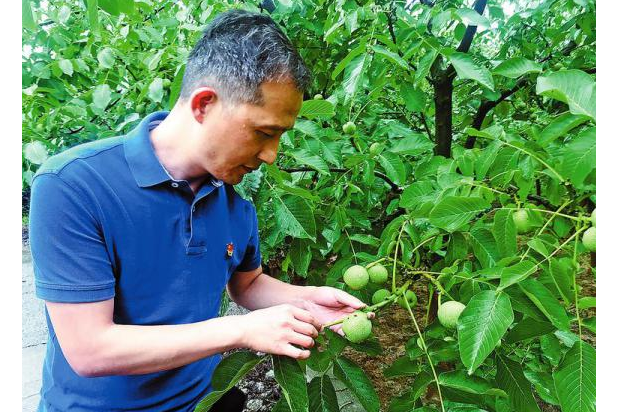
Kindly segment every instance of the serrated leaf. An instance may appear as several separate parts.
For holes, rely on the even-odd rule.
[[[556,330],[555,326],[549,322],[539,321],[529,317],[526,317],[512,328],[505,337],[505,342],[509,343],[513,343],[547,334]]]
[[[468,374],[472,374],[483,362],[495,347],[513,321],[514,317],[509,297],[503,293],[498,293],[490,290],[480,292],[473,297],[459,317],[457,324],[461,360],[468,370]]]
[[[99,68],[110,69],[114,66],[115,58],[115,53],[110,47],[106,47],[102,49],[97,53],[97,59],[99,63]]]
[[[563,136],[571,130],[589,120],[588,116],[577,115],[567,112],[560,115],[553,120],[542,130],[537,141],[539,145],[545,147],[556,139]]]
[[[157,103],[161,103],[164,94],[163,87],[163,79],[156,77],[150,84],[148,88],[148,96],[153,102]]]
[[[535,272],[536,266],[534,263],[528,260],[524,260],[504,269],[501,274],[500,281],[500,285],[499,290],[504,289],[521,281],[525,279],[529,276]]]
[[[296,149],[289,153],[295,160],[301,164],[308,166],[325,175],[330,175],[329,169],[327,163],[320,157],[309,152],[309,151],[302,149]]]
[[[419,133],[411,132],[404,138],[394,141],[390,149],[391,152],[404,155],[416,156],[431,151],[434,145],[427,137]]]
[[[350,240],[358,242],[367,245],[375,247],[378,247],[380,244],[380,240],[374,236],[362,234],[354,234],[350,236]]]
[[[235,385],[249,372],[258,364],[263,361],[266,357],[260,357],[251,352],[245,351],[239,351],[231,354],[222,359],[216,367],[212,377],[211,383],[213,390],[197,404],[194,412],[206,412],[229,390]]]
[[[421,181],[419,182],[414,182],[403,191],[401,195],[399,205],[404,208],[413,208],[419,204],[429,201],[433,200],[435,197],[433,185],[430,181]]]
[[[292,412],[308,412],[309,406],[308,389],[304,373],[298,362],[294,359],[290,357],[281,355],[273,355],[272,360],[275,379],[280,386],[283,396],[286,400]]]
[[[294,123],[294,129],[298,130],[307,135],[312,137],[319,138],[322,133],[322,129],[319,125],[312,121],[299,119]]]
[[[344,356],[340,356],[335,360],[333,371],[335,376],[344,383],[347,388],[351,391],[361,404],[365,408],[367,412],[379,412],[380,408],[380,404],[378,396],[371,382],[362,369],[353,362]]]
[[[348,66],[353,59],[362,54],[366,52],[366,40],[362,40],[359,45],[348,53],[345,58],[340,61],[335,68],[332,73],[331,78],[333,80]]]
[[[580,70],[563,70],[542,76],[537,78],[536,93],[545,96],[553,98],[568,104],[570,112],[574,114],[582,114],[596,120],[596,82],[591,76]]]
[[[342,85],[345,95],[345,100],[346,105],[356,93],[363,80],[366,68],[371,61],[371,55],[364,53],[353,59],[345,69]]]
[[[498,250],[503,257],[514,255],[517,251],[516,234],[517,236],[515,224],[512,216],[514,211],[505,209],[501,209],[496,211],[494,218],[494,224],[492,228],[492,232],[496,240],[497,244]]]
[[[572,280],[573,268],[571,258],[563,258],[561,259],[551,259],[549,263],[549,273],[561,296],[568,305],[575,300]]]
[[[397,154],[390,152],[384,152],[376,158],[378,162],[382,167],[385,171],[387,176],[396,184],[400,185],[404,183],[406,179],[406,172],[405,167],[401,158]]]
[[[410,70],[408,63],[401,57],[397,54],[379,45],[371,45],[372,48],[376,54],[381,56],[385,58],[405,70]]]
[[[563,161],[561,171],[565,176],[571,180],[576,187],[581,186],[588,175],[596,166],[596,127],[591,127],[583,131],[574,139],[567,144],[564,151]]]
[[[500,255],[497,248],[497,245],[492,233],[488,230],[483,228],[478,229],[473,229],[470,233],[470,238],[475,257],[478,259],[484,269],[494,267],[500,258]]]
[[[545,286],[535,279],[527,279],[524,281],[517,284],[526,295],[537,307],[558,329],[565,330],[569,330],[569,320],[566,312],[564,308],[560,303]]]
[[[312,119],[318,117],[326,119],[330,118],[335,115],[334,109],[334,105],[330,102],[326,100],[308,100],[303,102],[299,115],[300,117],[304,117],[308,119]]]
[[[275,216],[283,232],[294,237],[307,238],[315,241],[316,235],[316,229],[313,211],[305,199],[295,196],[281,196],[273,201]]]
[[[39,165],[45,162],[45,160],[49,157],[46,146],[42,142],[38,141],[34,141],[25,145],[24,151],[24,155],[26,159],[30,161],[31,163]]]
[[[486,68],[475,62],[473,58],[468,53],[454,52],[448,56],[460,79],[470,79],[475,81],[487,88],[493,91],[494,89],[494,82],[490,71]]]
[[[440,385],[468,393],[479,395],[485,395],[487,394],[498,395],[502,397],[506,397],[506,394],[499,389],[495,388],[486,380],[477,376],[469,376],[464,370],[457,370],[459,371],[444,372],[439,375],[438,378]]]
[[[470,26],[474,26],[481,27],[485,29],[489,28],[491,25],[488,19],[480,14],[476,11],[472,9],[468,8],[462,8],[455,11],[455,13],[461,20],[465,25]]]
[[[391,365],[383,370],[383,374],[385,378],[391,378],[399,376],[416,376],[420,371],[420,366],[418,362],[411,360],[407,355],[403,355],[405,356],[395,359]]]
[[[337,400],[337,396],[333,385],[328,374],[322,374],[324,375],[317,376],[312,379],[308,387],[309,403],[309,412],[338,412],[339,408]]]
[[[596,411],[596,353],[594,348],[587,343],[578,340],[566,354],[562,362],[553,374],[557,395],[563,412],[592,412]]]
[[[423,112],[425,107],[426,101],[426,94],[421,90],[414,87],[408,83],[404,83],[401,87],[401,95],[404,100],[407,109],[412,112]]]
[[[70,60],[64,59],[59,59],[58,64],[59,68],[61,69],[63,73],[69,76],[72,76],[74,72],[73,67],[73,66]]]
[[[552,376],[548,373],[542,372],[536,372],[529,370],[524,370],[524,374],[527,380],[533,384],[537,394],[541,397],[544,401],[553,405],[559,405],[556,394]]]
[[[495,74],[514,79],[529,73],[538,73],[542,71],[542,66],[538,63],[532,61],[522,57],[516,57],[507,60],[501,63],[493,70],[494,74]]]
[[[102,110],[105,109],[111,100],[111,91],[110,86],[106,84],[102,84],[95,87],[93,94],[93,105],[97,108]]]
[[[448,196],[438,203],[431,211],[429,217],[430,223],[435,226],[446,230],[452,232],[456,230],[490,207],[490,204],[484,199],[476,197],[470,197]]]
[[[521,365],[505,357],[499,356],[496,361],[497,365],[497,370],[496,381],[501,388],[509,395],[509,402],[514,410],[521,412],[541,412],[534,398],[530,382],[525,377]]]

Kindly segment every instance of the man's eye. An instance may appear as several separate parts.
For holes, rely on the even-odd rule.
[[[261,131],[257,131],[260,136],[268,138],[271,138],[274,137],[266,133]]]

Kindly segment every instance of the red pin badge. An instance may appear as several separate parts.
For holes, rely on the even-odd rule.
[[[234,250],[234,246],[231,242],[227,244],[226,249],[227,255],[228,257],[232,257]]]

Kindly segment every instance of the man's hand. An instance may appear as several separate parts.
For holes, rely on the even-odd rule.
[[[342,290],[336,288],[325,286],[322,287],[308,288],[308,292],[304,296],[303,307],[322,324],[329,323],[340,319],[355,311],[366,307],[367,305],[355,297]],[[334,331],[343,336],[342,323],[329,327]],[[375,314],[371,312],[369,318],[374,318]]]
[[[314,340],[318,335],[321,325],[308,311],[289,304],[282,304],[267,308],[253,311],[241,317],[241,328],[243,332],[243,346],[256,351],[287,356],[298,359],[305,359],[309,357],[311,351],[298,348],[292,345],[296,345],[306,348],[314,347]]]

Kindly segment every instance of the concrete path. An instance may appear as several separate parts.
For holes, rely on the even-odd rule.
[[[22,412],[35,412],[40,398],[39,393],[41,386],[42,367],[45,354],[48,330],[47,329],[43,302],[35,296],[32,258],[28,246],[24,246],[22,250]],[[234,302],[230,302],[226,315],[244,314],[248,312],[243,308],[237,306]]]

